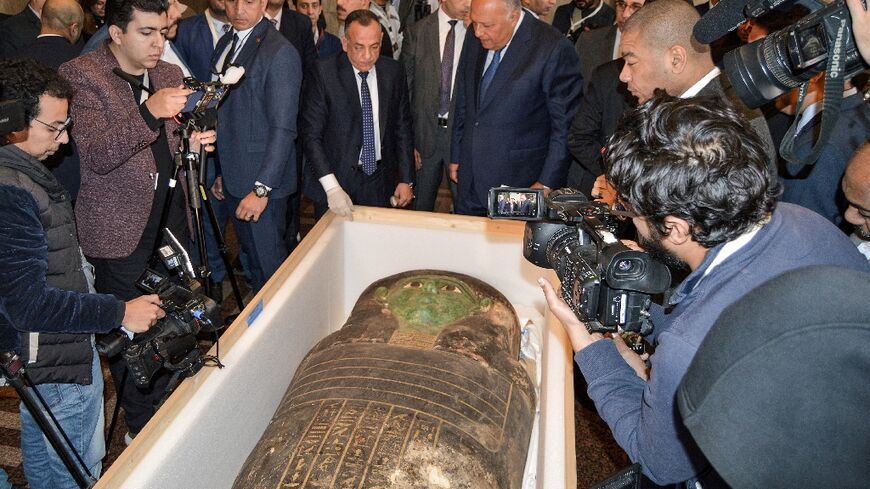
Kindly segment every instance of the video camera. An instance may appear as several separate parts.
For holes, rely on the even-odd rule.
[[[601,202],[588,202],[585,196],[571,188],[552,191],[547,198],[540,189],[500,187],[490,189],[488,197],[488,217],[495,219],[527,220],[523,243],[523,254],[528,261],[540,267],[553,269],[561,281],[561,296],[579,319],[584,322],[589,332],[631,332],[645,336],[653,330],[648,313],[652,295],[662,293],[669,287],[671,280],[669,269],[643,252],[629,249],[614,236],[620,219],[606,204]]]
[[[193,277],[193,266],[186,251],[170,231],[166,228],[167,244],[158,249],[158,255],[167,270],[177,272],[178,278],[168,277],[149,267],[142,274],[135,285],[146,293],[159,295],[166,315],[145,333],[136,334],[131,341],[125,334],[105,338],[97,345],[100,352],[110,357],[123,352],[137,387],[147,387],[158,370],[165,368],[182,376],[192,376],[201,369],[204,362],[195,336],[201,331],[216,331],[221,323],[218,305],[200,291],[200,285]]]

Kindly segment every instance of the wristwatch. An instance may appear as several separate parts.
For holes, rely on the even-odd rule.
[[[262,184],[258,183],[253,186],[253,191],[256,196],[260,198],[264,197],[268,197],[271,191],[269,188]]]

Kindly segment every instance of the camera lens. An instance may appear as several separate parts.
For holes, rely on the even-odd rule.
[[[781,95],[787,91],[800,85],[803,80],[796,79],[792,74],[785,52],[785,35],[780,31],[729,52],[724,55],[725,71],[738,96],[749,108],[756,108]]]

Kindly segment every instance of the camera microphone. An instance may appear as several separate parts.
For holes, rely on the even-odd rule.
[[[144,91],[150,95],[154,93],[150,88],[146,86],[135,76],[125,72],[117,67],[112,69],[112,72],[119,77],[130,84],[132,86]]]
[[[723,36],[734,29],[747,19],[744,11],[750,0],[721,0],[701,17],[696,23],[693,29],[693,34],[696,40],[703,44],[708,44]]]
[[[223,74],[219,75],[219,81],[224,85],[233,85],[237,83],[245,73],[245,69],[242,66],[230,65]]]

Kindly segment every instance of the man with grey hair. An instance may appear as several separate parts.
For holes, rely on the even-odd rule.
[[[627,84],[629,90],[641,104],[651,98],[655,89],[664,89],[669,95],[685,98],[696,96],[714,96],[727,101],[746,118],[765,143],[766,152],[772,165],[775,160],[776,151],[766,123],[762,113],[756,109],[750,109],[738,98],[726,76],[715,66],[708,46],[700,43],[693,38],[692,30],[700,16],[692,5],[682,0],[659,0],[645,6],[625,21],[620,42],[620,50],[625,61],[620,77],[621,81]]]
[[[61,64],[74,58],[79,54],[81,47],[75,45],[81,36],[84,20],[84,13],[82,8],[76,0],[46,0],[42,13],[40,34],[37,39],[19,51],[18,57],[28,57],[56,70]]]
[[[571,43],[548,25],[525,13],[518,0],[472,0],[470,14],[474,32],[466,36],[456,75],[455,101],[449,177],[458,184],[455,211],[460,214],[486,215],[488,189],[504,185],[516,187],[557,188],[564,186],[570,160],[567,148],[567,134],[577,109],[582,87],[578,56]]]

